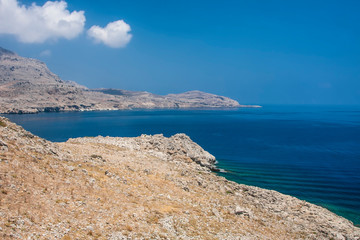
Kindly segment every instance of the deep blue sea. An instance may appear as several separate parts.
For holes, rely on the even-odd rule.
[[[360,225],[360,106],[265,106],[261,108],[245,108],[229,110],[143,110],[61,113],[45,113],[29,115],[5,115],[10,119],[35,134],[52,141],[64,141],[71,137],[94,136],[100,135],[109,136],[137,136],[143,133],[148,134],[163,133],[166,137],[180,132],[187,134],[205,149],[217,157],[219,167],[225,169],[228,173],[219,173],[230,180],[246,184],[279,191],[322,206],[352,221],[356,224]]]

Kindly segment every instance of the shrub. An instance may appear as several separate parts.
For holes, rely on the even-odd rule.
[[[0,120],[0,126],[2,127],[6,127],[7,125],[4,121]]]
[[[93,153],[90,157],[92,158],[103,159],[102,156],[94,154]]]

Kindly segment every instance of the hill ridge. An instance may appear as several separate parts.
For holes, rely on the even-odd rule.
[[[177,134],[169,138],[160,135],[143,135],[132,138],[110,137],[90,137],[70,139],[66,142],[58,143],[50,142],[32,134],[5,118],[0,118],[0,239],[7,239],[230,239],[312,239],[350,239],[355,240],[360,239],[360,230],[349,221],[323,208],[278,192],[231,182],[210,171],[216,158],[203,149],[184,134]]]
[[[0,53],[0,113],[31,113],[44,112],[77,111],[112,110],[129,109],[156,109],[161,108],[165,109],[188,108],[223,108],[246,107],[258,107],[260,106],[241,105],[236,101],[227,97],[217,95],[198,91],[190,91],[178,94],[158,95],[143,91],[139,92],[117,89],[89,89],[74,82],[61,80],[58,76],[50,71],[44,62],[35,59],[22,57],[8,50],[1,48]]]

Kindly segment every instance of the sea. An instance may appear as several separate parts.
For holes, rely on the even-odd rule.
[[[182,110],[140,110],[46,113],[17,115],[4,115],[33,133],[50,141],[65,141],[69,138],[89,136],[110,136],[133,137],[143,134],[157,134],[161,133],[168,136],[178,133],[185,133],[206,150],[216,157],[218,167],[226,171],[220,174],[230,180],[240,183],[278,191],[321,206],[352,221],[355,225],[360,226],[360,106],[270,105],[266,105],[261,108],[218,109],[214,110],[205,109],[197,110],[190,109]]]

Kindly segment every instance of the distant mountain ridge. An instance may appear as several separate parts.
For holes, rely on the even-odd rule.
[[[0,56],[3,55],[15,55],[15,53],[9,50],[5,49],[1,47],[0,48]]]
[[[157,109],[161,108],[165,109],[184,108],[223,108],[246,107],[259,107],[257,106],[251,106],[241,105],[235,100],[225,97],[198,91],[194,91],[178,94],[158,95],[147,92],[139,91],[132,91],[117,89],[89,89],[74,82],[61,80],[58,76],[50,71],[44,62],[34,59],[22,57],[13,52],[0,47],[0,113],[31,113],[44,112],[77,111],[109,110],[132,109]]]

